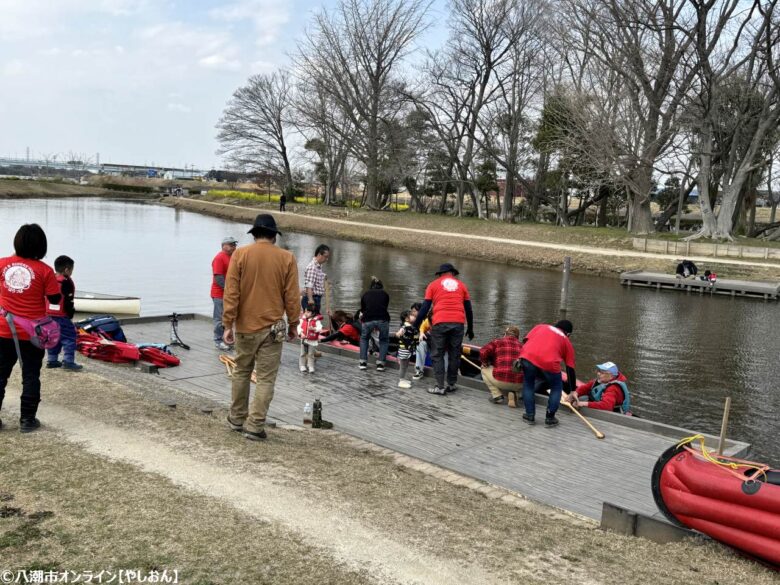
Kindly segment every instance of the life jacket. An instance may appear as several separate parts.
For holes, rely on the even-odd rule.
[[[613,380],[604,384],[595,385],[588,393],[589,400],[596,402],[600,401],[607,387],[611,385],[616,385],[623,391],[624,400],[622,404],[617,406],[612,410],[619,413],[631,415],[630,402],[630,395],[627,386],[624,382],[617,380]]]
[[[172,367],[180,365],[180,359],[166,348],[162,348],[151,345],[146,345],[139,348],[140,359],[150,363],[155,366],[160,367]]]
[[[309,319],[302,319],[301,324],[301,338],[307,341],[319,341],[319,333],[316,328],[316,323],[323,320],[321,315],[318,315]]]
[[[115,363],[127,363],[136,361],[140,359],[141,355],[138,347],[132,344],[108,339],[98,334],[86,333],[82,331],[77,335],[77,347],[78,351],[87,357],[104,361]]]

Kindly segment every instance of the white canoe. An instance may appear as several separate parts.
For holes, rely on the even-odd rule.
[[[76,291],[74,299],[75,311],[81,313],[104,314],[121,314],[136,315],[140,314],[141,306],[141,298],[135,297],[103,294],[80,291]]]

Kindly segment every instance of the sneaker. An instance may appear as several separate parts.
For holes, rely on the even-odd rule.
[[[455,384],[450,385],[449,383],[444,390],[448,393],[456,392],[458,388],[457,387]]]
[[[399,388],[408,389],[412,387],[412,385],[410,381],[403,379],[398,381],[398,386]]]
[[[308,374],[314,374],[315,372],[315,368],[313,367],[308,368]]]
[[[216,343],[215,342],[215,347],[220,350],[223,351],[232,351],[232,347],[221,341]]]
[[[239,424],[235,423],[231,420],[229,416],[227,418],[227,422],[232,431],[240,432],[243,431],[243,424]]]
[[[416,370],[413,376],[413,380],[419,380],[423,378],[425,376],[424,375],[423,371],[419,370]]]
[[[307,371],[307,370],[306,366],[300,366],[300,372],[302,373],[306,373]]]
[[[254,441],[260,441],[266,439],[267,435],[264,429],[262,429],[257,433],[244,430],[243,435],[246,439]]]
[[[490,402],[496,404],[502,404],[504,401],[504,396],[502,395],[501,395],[493,397],[492,395],[489,399]]]
[[[446,394],[446,390],[445,388],[441,388],[437,386],[432,387],[434,388],[430,388],[426,391],[430,394],[444,395]]]
[[[32,432],[36,430],[41,426],[40,421],[36,418],[31,419],[20,419],[20,433],[27,433]]]
[[[559,423],[558,419],[553,415],[550,415],[548,412],[545,419],[545,426],[550,427],[552,427],[558,425]]]
[[[530,425],[534,425],[535,423],[535,415],[531,414],[531,415],[524,413],[522,416],[522,418],[526,423]]]
[[[83,366],[74,362],[70,363],[66,362],[63,362],[62,367],[65,370],[75,371],[79,371],[83,369]]]
[[[50,369],[63,367],[62,366],[62,362],[58,361],[48,361],[46,365],[46,368]]]
[[[376,366],[376,370],[379,371],[385,371],[385,364],[382,362],[377,362]]]
[[[367,370],[367,363],[364,361],[360,361],[359,364],[359,369],[362,370]]]

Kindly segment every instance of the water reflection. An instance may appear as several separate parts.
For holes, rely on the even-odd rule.
[[[576,274],[572,276],[568,317],[575,323],[574,341],[580,377],[589,377],[594,364],[609,359],[618,363],[629,378],[639,411],[646,417],[717,434],[723,401],[729,394],[733,399],[731,429],[734,436],[754,443],[757,455],[780,464],[780,449],[775,440],[780,409],[780,340],[777,334],[779,304],[746,299],[712,298],[697,295],[622,288],[615,280]],[[43,224],[49,238],[49,263],[59,254],[68,254],[76,260],[75,279],[80,289],[141,296],[144,314],[193,311],[209,313],[210,262],[224,236],[232,235],[249,244],[246,225],[148,204],[88,199],[0,201],[0,251],[12,253],[12,237],[20,224],[34,221]],[[413,302],[419,301],[440,262],[453,261],[470,290],[474,302],[477,340],[482,343],[501,333],[507,324],[516,323],[525,331],[537,322],[557,320],[561,278],[559,272],[523,269],[483,261],[452,258],[426,253],[422,237],[419,251],[408,251],[328,238],[289,233],[279,243],[296,254],[302,271],[320,242],[332,246],[332,257],[325,269],[333,283],[332,307],[355,310],[372,274],[382,279],[391,297],[391,314],[394,319]]]

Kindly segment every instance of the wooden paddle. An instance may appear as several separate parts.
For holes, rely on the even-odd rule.
[[[561,401],[573,411],[590,429],[595,435],[597,439],[604,439],[605,435],[597,429],[594,426],[584,415],[567,400],[565,399]]]

